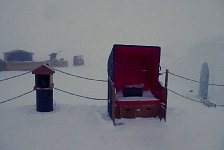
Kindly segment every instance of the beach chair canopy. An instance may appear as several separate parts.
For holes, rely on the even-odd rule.
[[[151,90],[153,93],[156,92],[157,86],[158,86],[158,82],[160,58],[160,47],[154,46],[147,46],[125,45],[114,45],[108,60],[108,74],[111,79],[114,83],[116,90],[118,91],[122,90],[124,86],[129,85],[134,85],[139,84],[143,85],[144,90],[152,89]]]

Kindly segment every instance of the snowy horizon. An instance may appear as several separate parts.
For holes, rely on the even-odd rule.
[[[62,56],[69,60],[69,55],[84,53],[85,55],[94,52],[96,56],[102,56],[101,61],[105,61],[105,57],[108,55],[113,45],[114,44],[154,45],[162,47],[164,56],[168,57],[185,55],[192,47],[204,40],[212,40],[219,39],[223,41],[224,37],[223,25],[224,23],[224,3],[220,0],[198,0],[180,1],[176,0],[166,1],[143,0],[139,1],[131,0],[114,1],[108,0],[98,0],[91,2],[84,0],[67,0],[63,1],[57,0],[38,0],[40,1],[32,0],[9,1],[3,0],[0,4],[0,53],[16,49],[23,49],[34,53],[37,60],[42,59],[52,52],[62,51]]]

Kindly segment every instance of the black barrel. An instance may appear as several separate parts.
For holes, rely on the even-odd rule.
[[[41,89],[36,89],[36,111],[41,112],[48,112],[53,111],[53,89],[47,88],[39,88]]]

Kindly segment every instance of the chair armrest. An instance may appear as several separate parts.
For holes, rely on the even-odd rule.
[[[114,83],[111,79],[110,76],[108,79],[109,85],[111,89],[112,94],[111,92],[112,96],[112,101],[113,101],[117,100],[116,93],[116,89],[114,85]]]

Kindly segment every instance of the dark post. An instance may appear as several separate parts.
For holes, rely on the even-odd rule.
[[[168,77],[169,71],[170,70],[166,69],[165,76],[165,86],[166,90],[168,86]]]
[[[53,111],[53,85],[54,87],[53,80],[53,73],[55,73],[55,71],[53,69],[46,65],[43,65],[37,68],[32,71],[32,74],[35,74],[35,84],[34,88],[36,91],[36,111],[41,112],[48,112]]]

